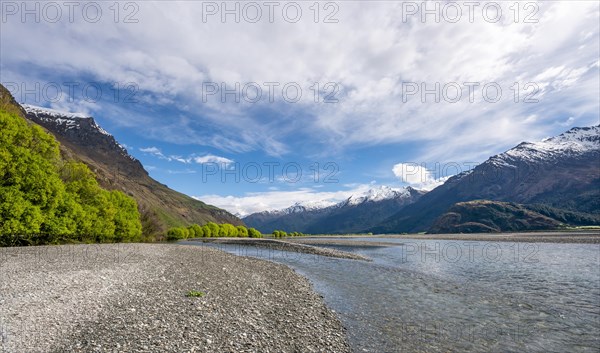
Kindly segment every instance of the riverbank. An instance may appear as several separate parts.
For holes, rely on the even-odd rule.
[[[349,259],[367,261],[372,261],[367,257],[353,253],[332,249],[317,247],[308,244],[292,243],[295,239],[299,239],[299,237],[290,237],[285,239],[285,241],[272,239],[256,238],[201,238],[189,239],[186,241],[220,244],[237,245],[259,247],[274,250],[285,251],[330,257],[337,258]]]
[[[396,243],[386,242],[386,239],[429,240],[449,240],[482,241],[519,242],[546,243],[581,243],[600,244],[600,231],[593,230],[591,231],[549,232],[509,233],[485,233],[463,234],[401,234],[379,235],[314,235],[306,237],[290,238],[284,240],[297,243],[316,245],[336,245],[385,246],[399,245]],[[378,241],[360,242],[352,240],[344,240],[344,238],[365,238],[378,239]]]
[[[169,244],[108,244],[104,245],[74,245],[19,248],[0,248],[0,352],[112,352],[116,351],[137,352],[293,352],[350,351],[343,327],[333,312],[325,306],[321,297],[313,291],[309,281],[285,266],[262,260],[234,256],[212,248]],[[186,297],[189,291],[203,292],[201,297]]]
[[[570,232],[540,232],[518,233],[486,233],[464,234],[430,234],[408,235],[390,235],[382,236],[383,239],[387,238],[412,239],[441,239],[445,240],[486,241],[519,242],[546,243],[591,243],[596,244],[600,243],[600,231],[572,231]]]

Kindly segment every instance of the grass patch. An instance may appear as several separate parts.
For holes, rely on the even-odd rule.
[[[200,291],[190,290],[187,294],[186,292],[186,297],[202,297],[206,294],[204,292]]]

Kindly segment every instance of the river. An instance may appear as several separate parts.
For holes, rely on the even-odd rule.
[[[236,245],[213,244],[209,245],[237,255],[256,257],[288,265],[311,281],[316,291],[322,295],[327,305],[335,311],[347,329],[350,343],[355,352],[599,352],[600,345],[600,244],[513,243],[507,242],[403,239],[384,239],[395,244],[388,246],[327,246],[368,256],[373,262],[330,258]],[[358,241],[382,241],[376,238],[343,238]]]

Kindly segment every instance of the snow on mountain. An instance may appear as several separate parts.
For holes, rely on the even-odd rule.
[[[592,151],[600,151],[600,125],[589,127],[576,127],[569,130],[564,133],[554,137],[545,139],[539,142],[524,142],[505,152],[489,159],[491,163],[498,165],[513,165],[511,161],[516,160],[527,161],[552,160],[564,156],[577,156]]]
[[[113,136],[96,123],[93,118],[82,113],[71,113],[58,111],[53,109],[35,106],[26,104],[21,104],[27,113],[36,115],[41,120],[49,122],[53,122],[58,125],[63,125],[67,129],[71,129],[79,127],[82,119],[91,119],[91,125],[99,132],[104,135]]]
[[[68,120],[85,118],[89,118],[91,117],[82,113],[72,113],[64,112],[48,108],[42,107],[26,104],[21,104],[27,113],[32,113],[36,115],[41,114],[56,118],[63,120],[66,119]]]
[[[347,199],[344,203],[348,205],[356,205],[361,204],[365,202],[376,202],[388,199],[404,197],[410,196],[410,191],[406,188],[397,189],[386,186],[379,186],[379,187],[370,189],[363,194],[359,195],[353,195]]]
[[[131,156],[123,146],[117,142],[111,134],[98,125],[92,117],[82,113],[75,113],[63,112],[48,108],[25,104],[21,104],[21,105],[28,115],[33,115],[42,123],[50,124],[64,131],[71,130],[76,131],[74,130],[91,129],[111,139],[111,142],[114,143],[123,155],[132,160],[137,160],[132,156]]]
[[[281,210],[270,211],[266,211],[263,213],[269,214],[273,214],[282,215],[296,213],[306,212],[318,210],[322,209],[336,205],[336,203],[332,201],[324,200],[312,200],[314,201],[297,202],[293,204],[293,205]]]
[[[273,215],[282,215],[305,212],[315,211],[330,208],[340,208],[346,206],[355,206],[367,202],[376,202],[394,198],[399,198],[410,197],[410,188],[393,188],[386,186],[378,186],[380,187],[373,188],[361,194],[351,196],[345,200],[336,203],[330,200],[314,200],[301,202],[297,202],[290,206],[284,209],[271,211],[264,211],[259,213]]]

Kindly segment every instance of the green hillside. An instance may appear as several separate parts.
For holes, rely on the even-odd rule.
[[[0,86],[0,246],[19,245],[30,245],[69,242],[98,242],[139,241],[142,236],[140,216],[135,200],[119,191],[106,191],[99,186],[93,174],[85,164],[63,159],[59,151],[59,144],[54,137],[40,127],[27,121],[7,90]]]
[[[485,200],[476,200],[472,201],[456,203],[435,221],[428,231],[430,233],[463,233],[496,232],[530,231],[560,229],[569,226],[587,226],[600,224],[600,216],[553,208],[546,205],[526,205],[514,203]]]

